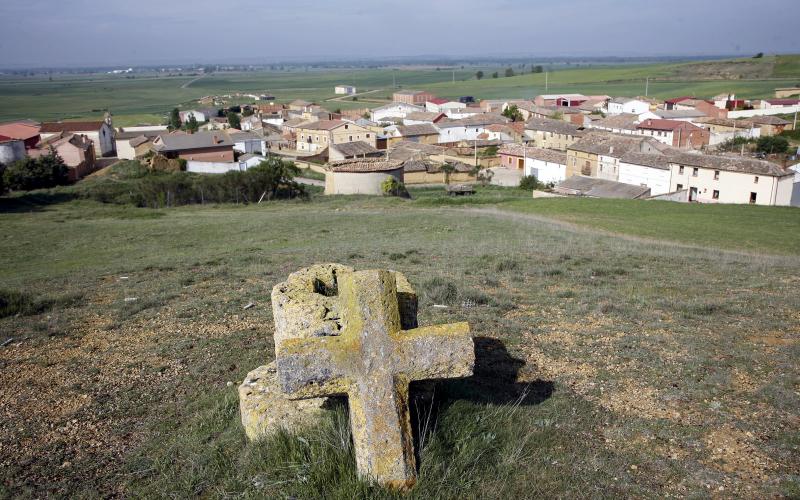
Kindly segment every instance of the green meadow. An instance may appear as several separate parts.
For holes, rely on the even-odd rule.
[[[343,70],[273,71],[211,74],[205,77],[144,75],[131,79],[124,76],[97,75],[44,78],[0,77],[0,120],[31,118],[39,120],[72,119],[102,116],[104,110],[111,110],[121,126],[144,122],[160,122],[174,106],[191,107],[201,97],[239,92],[252,93],[270,92],[281,102],[303,99],[320,103],[332,110],[376,106],[391,96],[393,82],[404,88],[424,88],[449,99],[469,94],[477,98],[532,98],[540,93],[567,92],[616,95],[644,95],[645,79],[650,78],[649,95],[661,98],[680,95],[712,96],[724,92],[731,92],[747,98],[763,98],[772,96],[775,88],[800,84],[800,55],[781,55],[762,58],[681,63],[578,67],[560,65],[547,74],[530,74],[530,66],[526,66],[526,74],[505,78],[503,66],[488,67],[390,68]],[[343,83],[356,85],[360,92],[370,92],[354,101],[350,98],[334,101],[333,86]],[[475,76],[478,70],[484,71],[485,77],[478,81]],[[499,79],[490,77],[495,71],[500,73]]]
[[[479,188],[475,197],[451,199],[438,189],[412,189],[413,200],[312,195],[310,200],[241,205],[188,206],[161,210],[102,204],[76,197],[82,190],[68,188],[0,198],[0,300],[5,301],[0,331],[13,340],[0,350],[0,471],[0,497],[41,497],[456,498],[603,497],[795,497],[800,495],[798,408],[800,213],[795,209],[720,205],[711,207],[642,201],[534,200],[517,188]],[[295,434],[280,433],[257,443],[247,442],[240,424],[236,389],[248,371],[273,359],[271,288],[300,267],[333,260],[361,269],[388,268],[406,273],[420,297],[420,325],[468,320],[475,338],[477,362],[473,378],[437,383],[433,400],[412,398],[420,481],[405,497],[356,478],[345,405],[340,400],[318,424]]]

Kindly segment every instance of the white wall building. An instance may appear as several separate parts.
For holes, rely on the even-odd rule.
[[[392,118],[405,118],[406,115],[413,112],[424,112],[425,108],[418,106],[400,102],[395,102],[376,108],[372,109],[370,113],[372,122],[380,122]]]
[[[650,111],[649,103],[640,100],[629,98],[621,97],[610,100],[608,104],[607,115],[617,115],[625,113],[639,115]]]
[[[689,202],[772,205],[787,206],[791,204],[794,176],[791,171],[787,172],[770,162],[735,156],[715,156],[691,154],[673,155],[670,159],[671,178],[670,183],[670,192],[687,190]]]
[[[352,95],[357,93],[356,91],[356,87],[347,85],[339,85],[335,87],[335,94],[342,95]]]
[[[431,112],[444,113],[446,114],[450,111],[456,110],[463,109],[468,106],[464,103],[453,101],[446,102],[441,104],[428,101],[425,105],[426,111]]]
[[[0,141],[0,165],[8,165],[22,159],[27,155],[24,142],[23,140],[10,139],[12,140]],[[2,174],[1,170],[0,174]]]
[[[203,113],[199,111],[193,110],[189,110],[185,111],[181,111],[179,114],[182,123],[186,123],[190,118],[193,115],[195,119],[198,123],[203,123],[208,121],[208,117]]]
[[[651,196],[661,195],[670,192],[670,184],[671,172],[668,158],[663,155],[633,152],[629,152],[621,157],[618,167],[618,181],[627,184],[643,186],[648,186],[651,190]]]
[[[528,176],[534,175],[540,182],[547,184],[556,184],[566,179],[566,155],[564,155],[563,164],[561,160],[557,160],[542,158],[526,158],[525,165],[525,175]]]
[[[234,143],[233,148],[235,152],[265,155],[267,154],[267,147],[266,142],[263,137],[258,136],[257,134],[245,132],[234,133],[229,134]]]

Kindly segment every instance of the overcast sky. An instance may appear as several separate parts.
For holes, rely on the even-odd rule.
[[[290,60],[371,58],[429,55],[474,56],[497,55],[571,56],[637,56],[747,54],[759,52],[800,53],[798,26],[800,0],[502,0],[491,2],[472,0],[119,0],[0,0],[0,66],[117,65],[206,62],[266,62]]]

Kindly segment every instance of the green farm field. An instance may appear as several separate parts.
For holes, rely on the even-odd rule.
[[[199,97],[237,92],[270,92],[284,103],[298,98],[320,103],[331,109],[377,106],[391,95],[393,78],[404,88],[424,88],[444,97],[456,98],[462,95],[471,95],[477,98],[531,98],[544,92],[576,92],[588,94],[640,95],[645,93],[645,79],[650,78],[650,95],[662,98],[679,95],[712,96],[722,92],[732,92],[747,98],[763,98],[773,95],[774,88],[800,84],[800,55],[783,55],[752,59],[578,68],[561,67],[549,73],[547,88],[544,74],[527,74],[503,78],[504,66],[455,68],[455,83],[452,68],[382,69],[240,73],[219,73],[199,78],[192,76],[142,76],[131,80],[121,76],[95,75],[86,77],[22,78],[0,78],[0,120],[27,118],[46,120],[100,117],[107,108],[112,111],[122,126],[143,122],[160,122],[173,106],[191,106]],[[335,97],[332,87],[342,83],[357,85],[359,92],[370,92],[355,101],[348,99],[326,102]],[[474,75],[480,68],[486,75],[478,81]],[[494,71],[500,72],[501,78],[490,78]]]
[[[560,199],[534,200],[517,188],[479,188],[474,198],[450,199],[437,189],[413,189],[414,199],[312,196],[310,200],[246,205],[189,206],[159,210],[102,204],[73,197],[80,190],[68,188],[0,198],[1,299],[15,298],[0,317],[0,331],[15,340],[0,349],[0,420],[12,424],[0,425],[0,497],[58,497],[441,498],[620,497],[795,497],[800,495],[800,364],[800,297],[800,211],[772,207],[679,205],[662,202]],[[404,272],[420,294],[420,325],[468,320],[476,340],[477,374],[468,380],[437,383],[433,404],[419,401],[411,412],[433,423],[420,431],[419,483],[406,497],[357,480],[345,406],[334,406],[317,427],[248,444],[240,424],[236,388],[248,371],[273,359],[270,289],[298,268],[330,260],[363,269],[389,268]]]

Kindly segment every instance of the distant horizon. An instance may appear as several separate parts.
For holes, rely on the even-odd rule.
[[[173,66],[190,68],[208,66],[268,66],[281,65],[302,66],[312,65],[324,68],[327,64],[333,67],[351,65],[356,68],[369,64],[387,66],[394,64],[412,64],[433,65],[437,63],[485,65],[527,61],[527,64],[584,62],[589,63],[625,63],[669,61],[692,61],[754,58],[759,52],[743,54],[662,54],[640,55],[597,55],[583,54],[567,55],[481,54],[470,56],[425,54],[415,55],[402,55],[387,57],[371,57],[323,60],[319,57],[309,56],[290,59],[268,60],[249,58],[228,61],[202,60],[129,61],[110,64],[48,66],[3,65],[0,61],[0,71],[85,70],[105,70],[135,68],[146,69]],[[794,55],[799,52],[786,52],[763,53],[764,57]]]
[[[385,0],[343,0],[339,2],[299,0],[289,3],[230,0],[223,3],[213,0],[140,0],[136,2],[5,0],[0,3],[0,67],[23,68],[121,67],[127,65],[216,64],[222,61],[257,61],[260,65],[293,61],[387,59],[412,56],[406,54],[436,54],[452,58],[487,58],[517,55],[537,57],[657,57],[675,54],[698,57],[719,54],[743,56],[759,53],[800,53],[800,37],[796,36],[796,21],[800,16],[800,1],[763,0],[756,6],[745,0],[728,0],[723,6],[710,0],[674,0],[668,3],[654,0],[563,0],[557,3],[540,0],[499,0],[488,7],[477,0],[406,0],[401,6]]]

